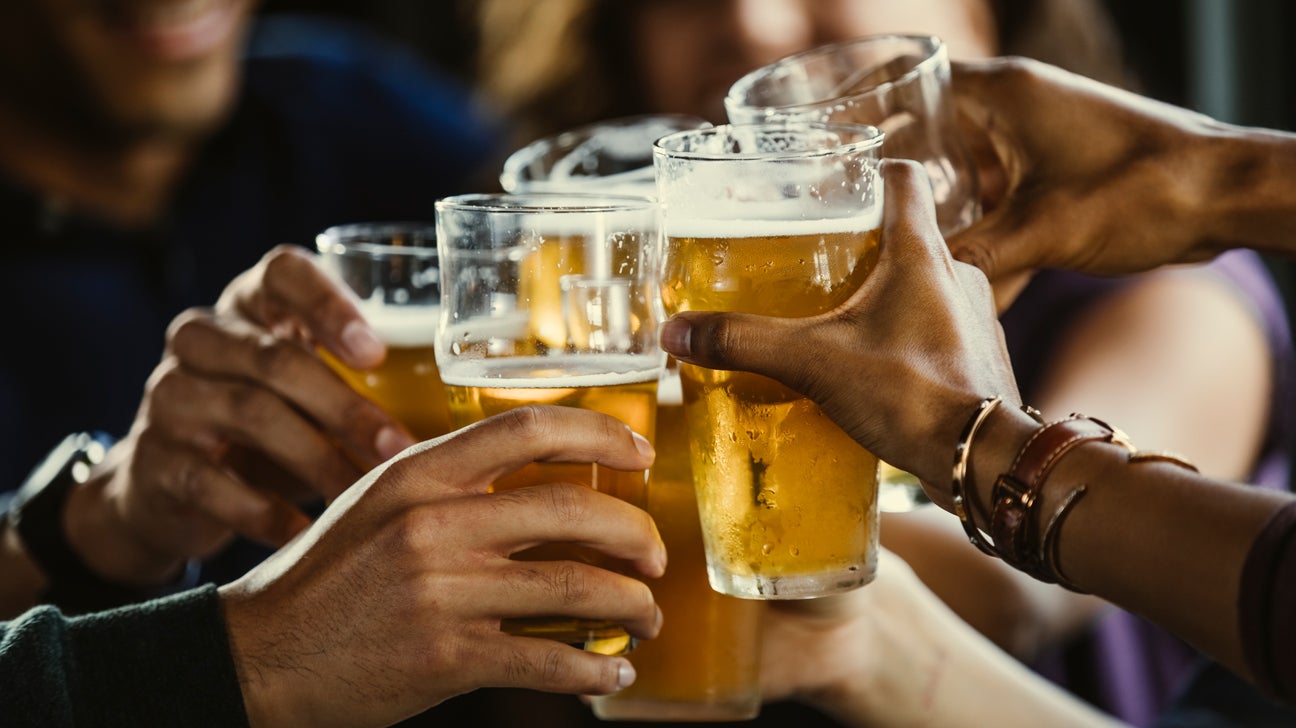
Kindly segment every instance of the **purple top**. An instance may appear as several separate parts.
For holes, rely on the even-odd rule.
[[[1113,611],[1101,619],[1084,637],[1039,661],[1040,671],[1101,708],[1134,725],[1149,726],[1169,702],[1186,677],[1197,653],[1183,642],[1150,623],[1124,611]],[[1130,285],[1131,279],[1103,278],[1048,271],[1039,273],[1002,318],[1007,343],[1024,401],[1032,402],[1042,376],[1061,339],[1076,320],[1098,302]],[[1220,256],[1205,268],[1224,280],[1255,316],[1266,334],[1274,364],[1270,398],[1274,403],[1291,401],[1294,352],[1284,304],[1262,260],[1251,251],[1238,250]],[[1288,408],[1271,407],[1264,442],[1248,481],[1261,487],[1287,490],[1291,465],[1289,445],[1296,425]]]

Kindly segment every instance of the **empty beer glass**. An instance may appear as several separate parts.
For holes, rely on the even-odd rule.
[[[576,192],[585,191],[653,196],[656,192],[652,158],[652,143],[673,132],[708,127],[710,123],[695,117],[676,114],[657,114],[614,118],[582,126],[534,141],[511,154],[503,165],[499,180],[502,188],[509,192]]]
[[[321,349],[321,356],[351,386],[403,424],[417,439],[430,439],[451,431],[447,397],[439,375],[434,348],[439,323],[441,290],[434,226],[423,223],[375,223],[332,227],[317,236],[316,243],[322,265],[344,283],[358,299],[360,312],[388,349],[383,363],[368,371],[354,370]]]
[[[658,140],[655,151],[659,196],[664,206],[663,300],[668,313],[691,310],[735,311],[785,317],[813,316],[840,305],[859,287],[877,260],[883,199],[878,167],[882,135],[876,128],[809,124],[728,125],[677,134]],[[748,373],[710,370],[686,364],[681,369],[693,471],[711,586],[722,593],[754,599],[804,598],[853,589],[871,581],[875,572],[878,524],[876,459],[828,419],[810,400],[769,379]]]
[[[886,133],[887,156],[915,160],[923,164],[931,180],[940,230],[947,235],[963,229],[981,216],[975,164],[959,140],[949,88],[950,68],[947,48],[938,37],[926,35],[879,35],[830,44],[787,57],[747,74],[732,86],[725,100],[728,117],[735,124],[783,120],[874,125]]]
[[[658,205],[650,199],[627,196],[539,195],[468,195],[444,199],[435,204],[442,275],[444,316],[437,341],[437,356],[450,396],[451,419],[457,428],[517,407],[539,404],[579,407],[612,415],[649,440],[654,436],[657,387],[665,358],[656,341],[660,314],[655,260],[659,243]],[[534,464],[493,484],[498,491],[556,482],[581,483],[643,507],[647,472],[619,472],[596,464]],[[552,638],[605,654],[623,653],[633,644],[620,625],[556,616],[549,618],[508,619],[502,626],[509,633]],[[571,560],[616,567],[590,550],[573,544],[553,544],[524,551],[514,558],[537,560]]]

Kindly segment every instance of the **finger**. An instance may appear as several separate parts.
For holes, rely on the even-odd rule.
[[[483,493],[493,480],[533,462],[590,462],[625,471],[643,470],[650,466],[655,455],[651,443],[614,417],[591,411],[559,406],[532,406],[514,409],[494,416],[439,439],[416,445],[409,455],[392,463],[388,470],[390,479],[413,485],[423,483],[426,472],[448,471],[455,473],[449,488],[458,493]]]
[[[495,669],[501,679],[487,683],[492,687],[512,687],[558,693],[600,695],[615,692],[632,684],[636,676],[633,666],[624,657],[610,657],[588,652],[550,640],[502,635],[489,638],[501,640],[498,649],[491,652],[504,662]]]
[[[310,520],[282,498],[252,489],[232,474],[209,459],[205,453],[150,430],[141,433],[137,440],[137,459],[149,472],[137,474],[142,478],[159,483],[163,491],[178,505],[199,511],[226,529],[274,547],[281,546],[310,524]],[[197,549],[211,544],[191,544]],[[200,538],[198,533],[190,533],[189,538]],[[189,553],[190,556],[205,556],[205,553]]]
[[[151,380],[147,397],[148,414],[158,426],[167,428],[195,443],[232,441],[262,453],[326,498],[336,497],[361,475],[360,469],[311,423],[272,392],[240,382],[199,376],[182,365],[160,367]]]
[[[626,502],[583,485],[567,483],[555,483],[488,494],[440,504],[442,522],[457,523],[470,530],[481,543],[502,555],[510,555],[546,543],[576,544],[633,564],[644,576],[657,577],[664,573],[667,555],[656,525],[646,512]],[[431,544],[440,527],[433,523],[428,524],[427,536]]]
[[[228,317],[217,317],[198,311],[189,311],[176,318],[168,333],[168,348],[190,369],[203,375],[240,379],[263,385],[319,424],[328,435],[342,442],[369,467],[386,460],[415,442],[401,426],[380,408],[347,385],[315,355],[296,342],[272,336],[245,321]]]
[[[237,313],[270,330],[287,321],[298,325],[308,333],[310,339],[321,344],[350,366],[366,370],[380,363],[385,355],[385,346],[367,323],[343,287],[319,268],[311,254],[297,246],[278,246],[265,255],[258,265],[227,288],[218,305],[218,311]]]
[[[277,494],[253,489],[217,466],[201,465],[189,474],[188,481],[180,486],[193,505],[241,536],[275,548],[281,547],[310,525],[310,519]]]
[[[652,639],[659,634],[662,619],[661,613],[648,587],[641,581],[588,564],[575,561],[512,561],[498,577],[498,588],[477,591],[478,603],[485,612],[505,618],[545,617],[558,615],[569,618],[616,622],[637,638]]]

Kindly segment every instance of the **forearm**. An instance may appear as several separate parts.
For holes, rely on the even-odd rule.
[[[1189,217],[1199,228],[1203,246],[1215,252],[1237,247],[1246,247],[1282,257],[1296,257],[1296,237],[1290,233],[1296,226],[1296,135],[1283,132],[1239,127],[1222,124],[1211,128],[1206,136],[1196,140],[1195,192]]]
[[[856,623],[862,627],[871,620],[893,621],[879,629],[864,630],[856,638],[845,638],[849,643],[842,654],[872,655],[874,683],[864,677],[868,669],[847,670],[834,689],[819,692],[811,702],[846,725],[893,728],[940,725],[946,728],[978,728],[982,726],[1030,726],[1045,725],[1072,728],[1116,725],[1114,721],[1042,679],[990,643],[930,594],[913,595],[902,609],[873,608]]]
[[[1033,514],[1039,529],[1076,485],[1085,484],[1088,490],[1060,527],[1058,544],[1060,572],[1076,586],[1160,624],[1242,675],[1250,674],[1242,656],[1237,614],[1240,578],[1249,548],[1268,519],[1290,496],[1204,478],[1184,468],[1161,462],[1130,462],[1125,448],[1106,443],[1087,443],[1062,459],[1049,477]],[[1018,449],[1038,425],[1019,413],[1007,411],[992,419],[973,457],[976,498],[984,504],[997,474],[1007,471]]]

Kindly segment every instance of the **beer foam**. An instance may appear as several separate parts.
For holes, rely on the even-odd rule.
[[[668,214],[664,222],[665,236],[673,238],[744,238],[827,234],[871,231],[881,227],[882,211],[879,205],[864,214],[850,217],[809,219],[785,219],[772,215],[768,218],[738,217],[722,219],[710,218],[673,218]]]
[[[678,370],[671,370],[667,369],[658,384],[658,400],[659,406],[683,406],[682,384]]]
[[[430,346],[435,345],[440,319],[440,307],[424,305],[386,305],[363,302],[359,307],[365,319],[381,341],[390,346],[407,347]]]
[[[651,355],[600,354],[596,355],[574,355],[509,357],[463,360],[452,359],[439,365],[442,381],[449,386],[496,388],[556,389],[602,387],[658,381],[661,373],[662,357]]]

